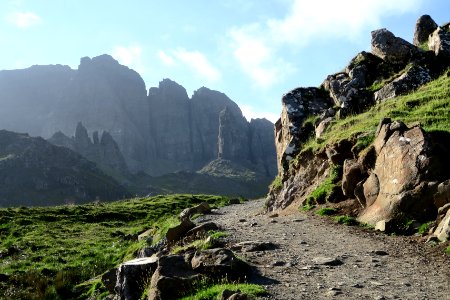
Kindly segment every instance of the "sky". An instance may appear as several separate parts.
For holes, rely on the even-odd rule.
[[[387,28],[395,34],[411,42],[417,17],[428,13],[439,25],[450,21],[450,0],[442,0],[251,0],[89,0],[0,0],[0,70],[26,68],[32,65],[62,64],[77,69],[81,57],[93,57],[103,54],[110,54],[121,63],[140,73],[148,88],[155,86],[164,78],[169,78],[184,86],[189,95],[202,86],[223,92],[240,106],[247,119],[264,117],[275,122],[281,112],[281,98],[284,93],[301,86],[319,86],[327,75],[340,71],[359,51],[370,51],[371,31],[380,28]]]

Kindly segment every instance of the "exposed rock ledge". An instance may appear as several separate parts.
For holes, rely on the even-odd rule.
[[[273,185],[266,202],[268,212],[283,209],[294,203],[305,205],[312,191],[334,172],[338,172],[332,183],[335,187],[320,201],[337,202],[347,199],[354,199],[359,207],[358,220],[370,224],[379,225],[406,219],[422,221],[436,220],[437,229],[434,234],[440,241],[450,239],[450,216],[444,208],[450,201],[450,172],[448,168],[450,147],[446,141],[450,138],[447,133],[427,133],[418,125],[409,128],[400,121],[381,120],[375,135],[375,140],[370,147],[361,152],[356,145],[357,136],[342,141],[316,153],[302,149],[305,142],[313,136],[319,139],[330,123],[349,114],[359,113],[376,104],[390,98],[413,91],[422,85],[436,78],[450,66],[449,44],[450,34],[446,28],[434,27],[432,19],[424,15],[417,23],[415,44],[428,42],[429,51],[425,51],[394,35],[386,29],[372,31],[372,53],[362,52],[353,58],[344,71],[328,76],[320,88],[297,88],[282,97],[282,115],[275,125],[276,146],[278,161],[278,184]]]

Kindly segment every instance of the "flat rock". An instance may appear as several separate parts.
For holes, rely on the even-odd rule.
[[[342,265],[343,263],[340,259],[333,257],[315,257],[314,259],[313,257],[313,262],[318,265],[337,266]]]

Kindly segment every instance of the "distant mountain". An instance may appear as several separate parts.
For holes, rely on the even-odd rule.
[[[108,54],[92,58],[82,58],[77,71],[62,65],[34,66],[27,69],[0,71],[0,106],[0,128],[20,132],[26,132],[33,136],[52,137],[52,143],[69,147],[94,162],[103,170],[117,179],[125,172],[136,173],[142,171],[154,177],[177,172],[197,172],[212,161],[221,158],[246,167],[264,177],[272,179],[277,171],[273,124],[265,119],[247,121],[236,103],[220,92],[203,87],[194,92],[190,99],[182,86],[168,79],[161,80],[158,87],[151,87],[147,93],[144,82],[138,73],[120,64]],[[107,134],[105,138],[113,149],[112,142],[117,143],[118,150],[105,156],[100,154],[103,137],[99,138],[96,132]],[[81,121],[86,132],[73,133]],[[112,156],[124,158],[117,160],[114,166],[110,165]]]
[[[0,129],[0,186],[0,207],[26,205],[52,205],[68,203],[82,203],[95,200],[109,201],[131,196],[127,190],[113,179],[98,169],[95,164],[69,149],[55,146],[41,138],[30,137],[26,134],[20,134]]]

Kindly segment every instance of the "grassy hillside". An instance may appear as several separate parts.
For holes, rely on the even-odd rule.
[[[141,246],[137,240],[137,234],[149,229],[157,230],[168,217],[178,213],[183,209],[205,201],[214,207],[223,205],[227,202],[227,197],[200,195],[173,195],[142,198],[106,203],[96,203],[83,205],[61,206],[44,208],[38,207],[32,208],[28,207],[0,209],[0,299],[68,299],[80,297],[93,284],[73,290],[74,286],[101,274],[126,259],[134,258],[136,250]]]
[[[402,120],[407,126],[417,122],[428,132],[432,132],[441,131],[450,132],[450,70],[447,73],[410,94],[391,99],[373,107],[365,113],[353,115],[343,119],[335,121],[322,137],[321,139],[312,139],[303,146],[303,152],[310,149],[317,150],[322,149],[328,144],[332,144],[342,140],[360,136],[358,140],[362,147],[372,141],[379,121],[384,117],[389,117],[395,120]]]

